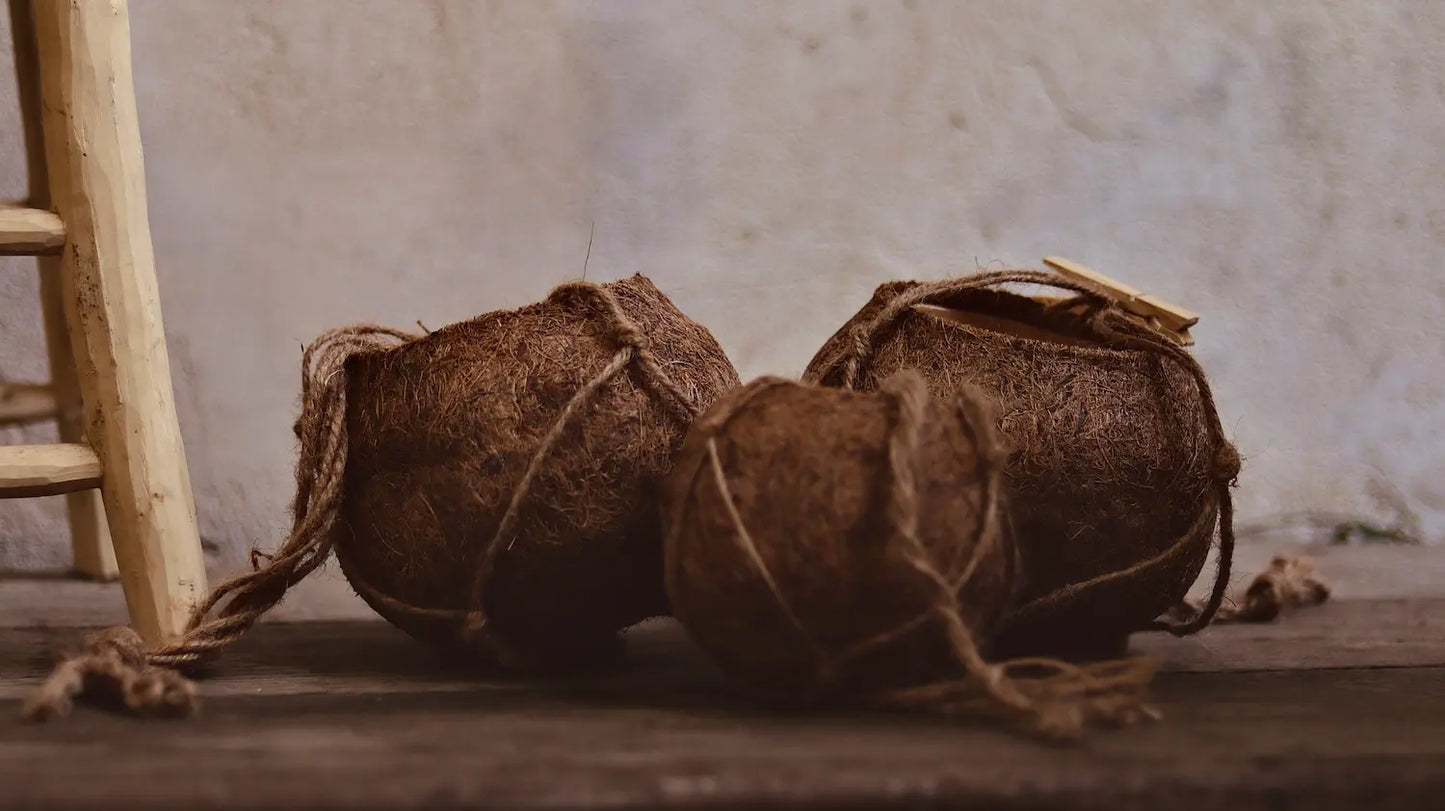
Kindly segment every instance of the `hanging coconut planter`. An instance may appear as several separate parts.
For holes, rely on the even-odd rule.
[[[899,369],[916,369],[939,396],[973,386],[998,403],[998,427],[1010,451],[1004,468],[1011,526],[1019,545],[1023,585],[1019,600],[1001,621],[999,649],[1116,656],[1131,632],[1158,626],[1157,617],[1179,604],[1203,568],[1217,529],[1222,540],[1218,579],[1211,599],[1197,616],[1167,628],[1189,634],[1208,623],[1224,594],[1233,543],[1230,487],[1239,470],[1239,455],[1225,438],[1204,372],[1186,348],[1188,322],[1165,323],[1142,313],[1178,313],[1135,295],[1120,296],[1094,282],[1104,277],[1007,270],[933,282],[899,281],[880,285],[871,300],[817,351],[803,379],[834,387],[872,392]],[[1062,298],[1031,297],[1002,288],[1018,284],[1047,286],[1068,294]]]
[[[788,701],[922,707],[936,710],[1002,713],[1047,736],[1072,737],[1095,718],[1122,723],[1148,715],[1141,696],[1151,674],[1147,662],[1114,662],[1086,671],[1063,662],[992,663],[986,659],[989,635],[1013,599],[1017,581],[1016,549],[1005,522],[1002,467],[1006,453],[997,434],[991,401],[965,384],[935,399],[918,373],[906,369],[865,394],[770,378],[759,379],[721,399],[693,425],[665,489],[664,515],[667,588],[676,618],[732,680],[755,694]]]
[[[501,653],[515,664],[587,658],[614,648],[617,630],[668,611],[661,578],[661,542],[656,517],[656,490],[695,412],[738,383],[733,367],[708,331],[681,313],[643,276],[605,285],[574,284],[560,287],[541,303],[456,324],[394,349],[353,354],[346,361],[348,459],[334,550],[348,579],[377,612],[418,638],[446,647],[467,648],[484,641],[481,653]]]

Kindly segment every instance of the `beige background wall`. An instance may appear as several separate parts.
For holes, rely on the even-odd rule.
[[[647,272],[689,313],[712,328],[745,375],[799,372],[818,344],[886,278],[937,278],[990,263],[1035,264],[1047,253],[1068,255],[1203,313],[1196,351],[1212,375],[1228,426],[1248,458],[1240,495],[1245,518],[1298,509],[1374,510],[1371,489],[1392,481],[1436,537],[1445,535],[1444,338],[1445,152],[1444,4],[1396,0],[1303,3],[1110,0],[1091,2],[510,2],[390,0],[131,0],[137,89],[147,156],[152,222],[181,418],[203,530],[224,570],[251,544],[274,545],[286,523],[300,346],[326,327],[363,319],[433,326],[539,298],[554,284],[579,274],[595,222],[589,279]],[[16,259],[0,266],[0,377],[44,378],[33,269]],[[62,568],[69,559],[59,499],[0,504],[0,568]],[[19,194],[21,159],[13,126],[0,127],[0,193]],[[4,431],[0,441],[43,441],[49,428]],[[13,117],[14,87],[0,82],[0,110]]]

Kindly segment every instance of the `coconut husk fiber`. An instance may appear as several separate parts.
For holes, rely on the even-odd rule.
[[[1015,547],[1004,523],[1002,467],[1004,455],[990,401],[967,386],[935,399],[918,373],[906,370],[869,393],[841,391],[766,376],[726,395],[694,423],[664,490],[666,582],[675,618],[733,681],[760,696],[808,704],[856,701],[873,705],[1003,714],[1050,738],[1073,739],[1089,721],[1128,722],[1150,714],[1141,700],[1153,668],[1145,659],[1080,667],[1055,661],[987,662],[986,636],[1012,599],[1016,581]]]
[[[999,403],[998,427],[1012,451],[1005,467],[1011,522],[1018,541],[1024,582],[1018,604],[1002,621],[997,644],[1002,651],[1110,656],[1125,647],[1129,632],[1155,627],[1186,635],[1204,627],[1218,610],[1228,578],[1233,545],[1231,488],[1240,468],[1239,454],[1224,436],[1205,375],[1188,351],[1128,317],[1114,302],[1055,274],[1032,271],[1003,271],[935,282],[890,282],[879,287],[871,300],[818,351],[803,379],[845,388],[873,390],[898,369],[918,369],[935,393],[944,394],[972,384]],[[1206,562],[1217,526],[1221,540],[1218,575],[1212,594],[1197,616],[1164,626],[1155,620],[1182,600]],[[1053,304],[998,288],[1011,284],[1046,285],[1072,294]]]
[[[736,373],[710,332],[685,316],[645,278],[637,276],[611,285],[564,285],[542,303],[457,324],[391,350],[353,354],[346,363],[350,451],[335,552],[349,581],[380,614],[417,637],[446,647],[474,642],[458,639],[458,611],[478,609],[494,630],[486,647],[544,661],[609,650],[619,629],[668,611],[662,583],[661,540],[656,514],[656,489],[695,412],[738,383]]]
[[[608,284],[573,282],[556,287],[545,300],[516,310],[493,312],[421,336],[367,324],[327,332],[304,350],[292,530],[273,554],[253,553],[253,571],[223,582],[195,612],[182,638],[146,649],[135,634],[100,634],[41,690],[22,712],[34,720],[64,713],[77,693],[116,693],[95,681],[121,681],[113,660],[147,676],[136,683],[155,684],[154,669],[191,669],[240,636],[335,550],[347,579],[377,612],[412,635],[445,650],[519,670],[586,664],[616,653],[618,630],[666,610],[656,492],[695,414],[738,383],[737,374],[710,332],[681,313],[645,276],[638,275]],[[154,702],[126,700],[138,713],[165,699],[172,713],[192,710],[194,694],[165,680]]]

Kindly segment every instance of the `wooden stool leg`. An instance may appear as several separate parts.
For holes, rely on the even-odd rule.
[[[61,278],[66,266],[59,255],[37,256],[42,310],[51,379],[50,388],[54,399],[60,440],[66,443],[89,444],[85,434],[85,416],[65,313]],[[10,4],[12,40],[27,164],[30,205],[40,209],[51,209],[44,151],[37,52],[29,0],[17,0]],[[116,579],[118,570],[99,490],[84,490],[66,495],[75,571],[84,576],[104,580]]]
[[[187,464],[176,415],[148,219],[142,148],[134,96],[127,7],[124,0],[38,0],[32,7],[40,64],[46,161],[53,201],[68,230],[62,277],[63,298],[89,424],[86,433],[102,462],[105,507],[133,626],[153,643],[182,633],[192,609],[204,598],[207,588]]]
[[[70,336],[66,328],[61,276],[64,272],[63,262],[57,257],[40,257],[40,286],[52,387],[57,405],[57,422],[61,442],[90,444],[85,434],[84,407],[73,360]],[[92,489],[66,494],[75,572],[90,578],[110,581],[118,577],[118,568],[106,519],[100,490]]]

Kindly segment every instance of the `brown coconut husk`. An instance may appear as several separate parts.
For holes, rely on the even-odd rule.
[[[1204,373],[1188,351],[1131,318],[1112,301],[1053,273],[1007,270],[936,282],[892,282],[880,286],[870,302],[825,344],[811,362],[803,378],[833,386],[871,391],[898,369],[917,368],[937,394],[973,384],[1000,403],[999,427],[1014,451],[1005,470],[1025,581],[1019,605],[1004,620],[997,640],[1001,650],[1113,656],[1126,646],[1129,632],[1159,627],[1181,635],[1197,632],[1216,616],[1228,579],[1233,546],[1231,489],[1240,467],[1239,455],[1224,435]],[[1195,616],[1163,625],[1157,618],[1180,602],[1205,565],[1217,524],[1221,540],[1217,581],[1209,599]],[[1074,294],[1052,304],[996,288],[1017,283],[1050,286]]]
[[[921,377],[909,370],[882,383],[879,393],[854,393],[765,377],[727,395],[694,423],[664,492],[666,582],[675,615],[694,639],[734,681],[768,697],[807,702],[859,701],[873,705],[1006,714],[1052,738],[1073,739],[1089,721],[1129,722],[1152,714],[1142,700],[1153,666],[1144,659],[1082,667],[1040,658],[992,664],[985,659],[984,639],[1012,598],[1016,553],[1004,523],[1001,470],[1005,457],[988,400],[966,386],[943,398],[931,398]]]
[[[581,663],[615,651],[617,630],[667,610],[655,492],[696,413],[739,380],[711,333],[685,316],[644,276],[606,284],[575,282],[559,286],[542,302],[517,310],[491,313],[421,336],[366,324],[322,334],[304,353],[294,524],[287,541],[272,555],[252,555],[255,570],[222,583],[197,610],[182,638],[147,649],[135,634],[110,634],[91,640],[137,668],[192,668],[241,635],[335,550],[351,585],[382,615],[420,640],[518,669]],[[22,711],[33,720],[64,713],[77,692],[107,692],[64,666]]]
[[[683,315],[645,278],[638,276],[611,285],[564,285],[542,303],[453,325],[395,349],[353,355],[347,362],[350,452],[335,553],[348,579],[380,614],[419,638],[447,647],[482,645],[482,654],[502,653],[511,666],[586,658],[612,649],[619,629],[667,612],[655,492],[695,412],[738,383],[736,372],[710,333]],[[459,623],[483,627],[486,634],[458,633]]]

